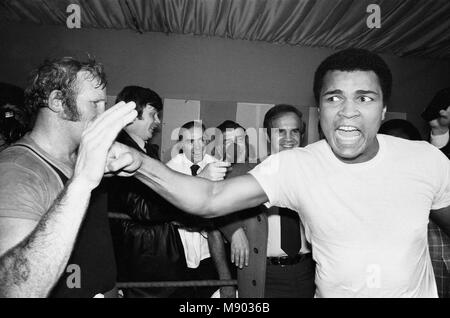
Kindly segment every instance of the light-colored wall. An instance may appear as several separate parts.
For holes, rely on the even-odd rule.
[[[313,106],[312,83],[314,71],[320,62],[334,51],[330,49],[300,47],[245,41],[184,35],[168,35],[157,33],[138,34],[130,30],[104,30],[88,29],[70,30],[60,26],[19,25],[12,23],[0,23],[0,80],[24,86],[28,72],[45,58],[50,57],[68,56],[85,57],[87,52],[94,56],[105,65],[109,82],[108,95],[116,95],[123,86],[133,84],[140,85],[152,88],[165,98],[173,98],[216,101],[231,101],[265,103],[289,103],[297,105]],[[450,61],[402,58],[383,55],[393,72],[395,81],[389,111],[406,112],[409,119],[423,130],[426,126],[418,115],[437,90],[450,85]]]

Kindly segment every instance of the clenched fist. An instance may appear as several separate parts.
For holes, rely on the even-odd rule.
[[[108,153],[106,166],[105,167],[105,174],[112,174],[125,177],[131,176],[135,174],[137,170],[141,167],[142,163],[142,156],[140,152],[132,148],[118,142],[115,142],[111,147]]]
[[[219,181],[223,180],[227,172],[231,165],[231,164],[227,162],[217,161],[218,162],[213,162],[206,165],[204,169],[198,174],[198,176],[212,181]]]

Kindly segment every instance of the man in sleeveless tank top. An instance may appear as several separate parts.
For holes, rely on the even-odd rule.
[[[130,176],[139,168],[140,162],[122,146],[114,142],[119,131],[136,117],[135,104],[122,102],[105,111],[106,99],[106,81],[102,66],[94,61],[80,62],[70,57],[44,62],[35,72],[26,93],[26,108],[35,117],[34,128],[18,142],[0,153],[0,297],[93,297],[99,294],[106,294],[115,287],[116,272],[106,210],[105,196],[99,185],[104,174],[121,171],[119,175]]]

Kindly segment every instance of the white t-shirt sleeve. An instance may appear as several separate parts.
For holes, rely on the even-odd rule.
[[[437,135],[433,135],[431,132],[430,140],[431,144],[440,149],[447,145],[450,139],[449,131],[448,130],[445,134]]]
[[[289,165],[286,159],[287,159],[286,152],[281,152],[270,156],[249,172],[258,182],[266,194],[269,200],[266,204],[267,207],[275,206],[284,207],[288,207],[289,200],[285,194],[289,193],[285,190],[291,185],[289,185],[291,178],[289,178]]]
[[[450,161],[445,155],[438,151],[436,163],[436,166],[438,170],[438,176],[439,176],[437,185],[437,189],[435,197],[434,197],[431,209],[435,210],[443,208],[450,206]]]

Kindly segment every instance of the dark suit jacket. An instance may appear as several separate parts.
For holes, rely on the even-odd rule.
[[[131,220],[111,219],[110,221],[118,267],[118,281],[151,281],[184,280],[187,267],[182,243],[176,225],[171,221],[178,220],[183,213],[169,203],[155,192],[133,177],[115,177],[108,181],[108,207],[110,212],[116,212],[128,215]],[[126,132],[122,131],[118,136],[117,141],[145,153]]]

